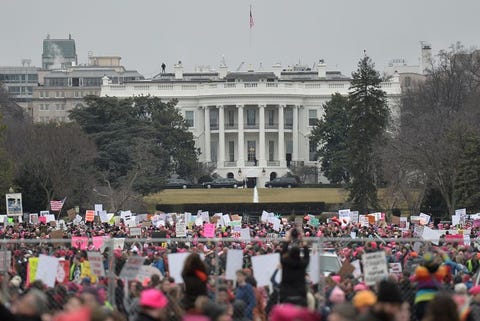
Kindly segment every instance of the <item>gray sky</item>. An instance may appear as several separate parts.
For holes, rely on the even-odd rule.
[[[95,55],[119,55],[127,69],[136,69],[148,78],[159,72],[161,63],[165,62],[169,71],[177,60],[181,60],[189,72],[197,65],[210,65],[216,68],[224,55],[230,70],[235,70],[242,61],[252,64],[256,69],[261,62],[266,70],[270,70],[273,63],[280,62],[285,66],[300,62],[311,66],[320,58],[326,59],[327,69],[338,69],[348,74],[354,69],[365,48],[381,71],[391,58],[405,58],[411,64],[417,64],[420,53],[419,40],[431,42],[434,53],[460,40],[466,47],[477,47],[480,42],[479,34],[480,26],[480,1],[414,0],[393,1],[387,0],[288,0],[211,0],[176,0],[172,1],[154,0],[42,0],[2,0],[0,20],[0,65],[20,65],[21,58],[31,58],[34,65],[41,66],[42,41],[48,33],[53,38],[67,38],[70,32],[76,43],[79,63],[86,63],[88,51],[92,51]],[[252,3],[255,24],[250,35],[249,20],[249,7]]]

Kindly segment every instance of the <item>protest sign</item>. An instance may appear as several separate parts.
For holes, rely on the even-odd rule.
[[[40,280],[49,287],[54,287],[56,277],[56,273],[51,271],[57,271],[59,262],[58,258],[53,257],[41,254],[39,256],[38,264],[35,277],[35,280]]]
[[[162,273],[155,267],[154,266],[142,265],[138,273],[136,278],[139,282],[143,283],[144,281],[149,280],[151,279],[153,275],[158,275],[162,280],[163,276]]]
[[[141,236],[142,232],[142,229],[139,227],[131,227],[129,230],[130,237],[131,236]]]
[[[60,258],[58,262],[57,272],[56,275],[55,279],[57,283],[63,284],[67,284],[70,280],[69,279],[70,267],[70,263],[69,261],[62,258]]]
[[[88,237],[76,236],[72,236],[71,239],[71,246],[82,250],[86,250],[88,246]]]
[[[61,230],[55,230],[50,232],[50,238],[55,239],[62,239],[64,236],[64,232]]]
[[[359,222],[359,212],[357,211],[350,211],[350,219],[353,224],[355,224]]]
[[[367,216],[365,215],[359,215],[359,223],[360,223],[362,227],[368,227],[369,225],[369,220]]]
[[[250,232],[250,228],[246,227],[248,228],[242,228],[240,231],[240,238],[245,241],[247,241],[247,242],[251,240]]]
[[[420,224],[425,225],[427,225],[430,221],[430,216],[426,214],[422,213],[419,214],[420,220]]]
[[[4,272],[8,271],[11,265],[11,251],[0,251],[0,272]]]
[[[400,217],[399,228],[402,229],[406,229],[407,227],[407,225],[408,221],[407,223],[408,218],[406,217]]]
[[[134,280],[137,276],[138,275],[142,265],[143,265],[145,258],[140,256],[135,255],[129,257],[123,267],[119,277],[124,278],[128,280]]]
[[[29,284],[35,281],[36,273],[37,271],[39,258],[37,257],[32,257],[28,258],[27,272],[27,276],[26,285],[29,286]]]
[[[176,237],[186,237],[187,235],[186,223],[184,222],[177,222],[175,227],[176,233]]]
[[[70,208],[72,209],[67,210],[67,215],[70,220],[73,220],[77,214],[77,213],[74,208]]]
[[[342,266],[338,272],[338,276],[339,275],[343,278],[341,279],[346,279],[347,276],[351,274],[355,271],[355,266],[351,264],[348,260],[345,260],[342,264]]]
[[[99,212],[99,215],[101,223],[108,223],[109,221],[109,219],[106,211],[104,210],[103,210]]]
[[[94,210],[87,210],[85,216],[85,222],[93,222],[94,220],[94,212],[95,214]]]
[[[271,219],[273,224],[273,230],[278,231],[276,232],[280,231],[280,228],[281,222],[279,218],[278,218],[275,217]]]
[[[215,228],[216,228],[215,224],[207,223],[205,223],[204,226],[204,237],[211,238],[215,237]]]
[[[423,235],[424,227],[423,225],[417,224],[416,224],[414,228],[414,233],[413,231],[414,236],[419,237],[421,237]]]
[[[186,253],[172,253],[167,255],[168,260],[168,264],[170,276],[174,278],[176,283],[181,284],[179,283],[183,283],[183,279],[181,275],[181,272],[183,269],[184,262],[186,259],[190,254],[185,252]]]
[[[339,219],[343,226],[349,223],[351,218],[350,215],[350,209],[343,209],[338,211]]]
[[[395,263],[389,263],[389,273],[401,274],[402,272],[402,267],[401,263],[397,262]]]
[[[226,268],[225,279],[230,280],[236,280],[236,271],[242,268],[243,264],[243,250],[228,250],[227,255]]]
[[[104,211],[103,210],[103,205],[101,204],[94,204],[94,210],[95,216],[100,216],[100,212]]]
[[[87,252],[88,258],[90,265],[91,272],[98,277],[104,277],[105,273],[103,261],[103,256],[98,252]]]
[[[39,217],[37,213],[31,213],[33,214],[29,214],[29,220],[30,224],[38,224],[39,222]]]
[[[122,250],[124,249],[125,239],[126,238],[113,238],[113,245],[114,249],[122,249]]]
[[[104,243],[104,237],[102,236],[93,236],[92,238],[92,242],[95,249],[101,249]]]
[[[253,274],[257,282],[258,287],[266,286],[270,286],[271,284],[270,280],[272,275],[275,270],[280,262],[280,257],[279,253],[273,253],[275,254],[259,255],[251,257]]]
[[[434,230],[432,229],[427,226],[423,226],[423,231],[421,236],[423,240],[429,241],[436,245],[440,244],[439,243],[440,238],[444,233],[444,231]]]
[[[388,277],[388,271],[386,257],[384,251],[377,251],[379,252],[366,253],[362,255],[362,260],[364,271],[364,277],[365,283],[369,286],[374,286],[378,280],[384,279]]]
[[[354,266],[355,270],[351,273],[353,274],[355,278],[360,278],[362,275],[360,263],[360,260],[355,260],[350,263]]]

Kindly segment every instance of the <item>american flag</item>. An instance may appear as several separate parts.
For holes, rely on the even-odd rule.
[[[66,196],[64,199],[59,201],[53,200],[50,201],[50,209],[53,211],[60,211],[62,208],[66,199]]]
[[[249,22],[250,26],[250,29],[252,29],[254,25],[254,21],[252,13],[252,9],[250,5],[250,18]]]

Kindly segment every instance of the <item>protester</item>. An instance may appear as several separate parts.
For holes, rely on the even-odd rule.
[[[383,280],[378,285],[377,301],[369,311],[360,316],[359,321],[391,321],[395,320],[395,316],[401,312],[403,301],[400,291],[397,285],[391,281]]]
[[[148,289],[141,292],[139,304],[140,306],[140,311],[137,317],[136,321],[157,321],[166,320],[166,314],[165,308],[168,303],[168,301],[164,294],[159,290],[155,289]]]
[[[33,288],[29,290],[14,303],[10,310],[6,308],[3,304],[0,304],[0,320],[11,321],[42,321],[42,316],[46,311],[47,303],[47,299],[45,294],[41,291]]]
[[[182,272],[182,276],[184,283],[185,290],[184,291],[183,308],[187,311],[191,310],[194,307],[196,299],[200,296],[207,296],[207,287],[208,275],[207,268],[205,264],[202,260],[199,254],[195,253],[191,253],[186,259]]]
[[[246,306],[245,315],[249,320],[253,320],[253,311],[256,305],[256,300],[254,290],[252,286],[246,282],[247,274],[244,270],[239,270],[236,272],[237,282],[237,287],[235,293],[235,299],[240,300],[244,302]]]
[[[453,299],[448,295],[439,293],[435,295],[435,296],[427,306],[426,308],[425,315],[422,321],[460,321],[460,319],[457,310],[457,306]]]

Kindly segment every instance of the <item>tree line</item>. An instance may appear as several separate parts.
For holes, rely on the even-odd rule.
[[[159,98],[143,96],[124,99],[90,96],[85,98],[86,107],[76,108],[70,112],[71,123],[34,123],[21,113],[15,117],[11,113],[19,108],[9,100],[6,91],[2,88],[0,102],[3,119],[0,131],[1,136],[0,161],[0,189],[4,194],[11,188],[22,193],[24,209],[35,211],[49,208],[49,200],[59,200],[67,197],[66,207],[78,205],[82,208],[91,208],[95,202],[101,202],[110,211],[117,211],[123,209],[145,210],[142,196],[159,191],[167,178],[174,174],[184,177],[199,175],[197,162],[198,150],[182,116],[175,107],[176,101],[163,102]],[[1,201],[0,206],[6,207]]]
[[[321,162],[322,173],[333,183],[342,183],[349,191],[349,205],[363,212],[379,208],[377,192],[379,187],[385,187],[393,194],[407,201],[409,208],[412,212],[423,211],[448,216],[456,209],[466,207],[470,211],[480,211],[480,142],[478,97],[480,93],[480,51],[467,50],[459,44],[439,53],[428,68],[423,78],[403,90],[399,102],[399,115],[393,117],[387,107],[385,92],[381,88],[382,77],[375,69],[372,60],[367,56],[361,59],[356,70],[352,75],[352,82],[348,96],[334,94],[328,102],[323,105],[324,116],[314,127],[311,138],[319,144],[317,154]]]

